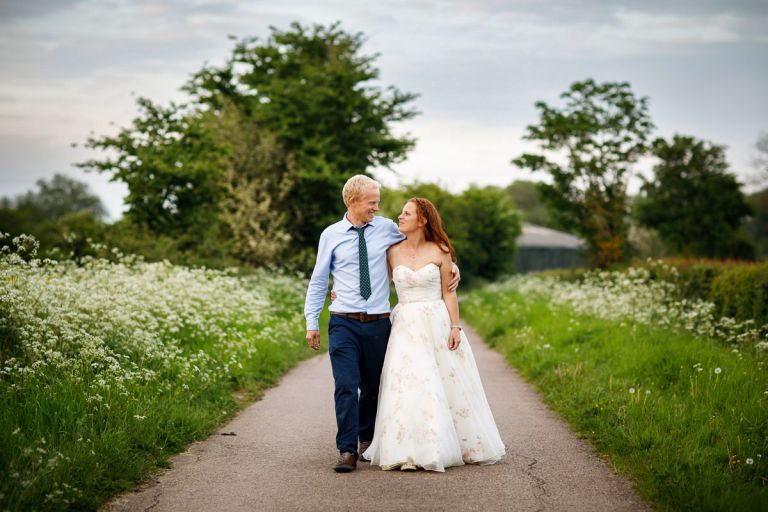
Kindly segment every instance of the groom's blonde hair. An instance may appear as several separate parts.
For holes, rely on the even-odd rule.
[[[365,175],[355,175],[347,180],[343,188],[342,192],[344,204],[348,207],[353,200],[360,198],[365,190],[371,187],[382,188],[380,183]]]

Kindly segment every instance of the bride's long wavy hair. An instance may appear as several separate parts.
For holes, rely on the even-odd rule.
[[[456,262],[456,255],[455,250],[446,233],[443,228],[442,221],[437,209],[432,202],[425,198],[413,197],[407,201],[416,204],[417,215],[418,219],[425,222],[425,239],[437,244],[443,252],[450,254],[452,260]]]

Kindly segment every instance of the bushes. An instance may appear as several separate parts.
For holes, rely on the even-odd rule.
[[[756,263],[726,260],[705,260],[665,259],[662,265],[650,262],[646,263],[656,278],[675,283],[681,298],[706,300],[714,304],[717,315],[731,317],[739,321],[753,319],[758,326],[768,323],[768,263]]]
[[[649,270],[652,279],[674,283],[680,299],[703,300],[715,304],[715,313],[719,316],[731,317],[738,321],[754,320],[757,326],[768,324],[768,263],[758,263],[728,260],[710,260],[674,259],[650,260],[642,262],[636,262],[622,271],[627,271],[633,267],[643,267]],[[538,273],[539,275],[555,277],[568,282],[582,282],[589,269],[561,269]]]
[[[78,262],[34,259],[37,241],[25,235],[8,243],[0,233],[0,460],[0,510],[95,510],[110,495],[146,477],[153,467],[166,464],[168,456],[193,440],[203,438],[244,404],[233,392],[252,398],[310,353],[302,342],[304,331],[303,304],[306,282],[298,278],[262,269],[248,273],[235,268],[221,270],[182,267],[165,262],[149,263],[136,256],[112,253],[112,259],[85,257]]]
[[[713,278],[711,282],[710,299],[716,306],[719,313],[723,316],[730,316],[739,320],[754,319],[759,326],[768,322],[768,263],[753,265],[736,265],[727,267]]]

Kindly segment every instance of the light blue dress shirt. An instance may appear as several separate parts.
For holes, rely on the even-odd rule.
[[[345,214],[342,220],[326,228],[320,238],[316,262],[306,295],[304,312],[306,320],[307,330],[319,330],[318,319],[323,307],[327,292],[329,275],[333,274],[336,299],[331,304],[329,309],[333,312],[364,312],[370,314],[386,313],[390,311],[389,296],[389,279],[386,252],[389,247],[405,238],[394,222],[386,218],[377,216],[369,223],[364,231],[368,256],[368,263],[371,286],[371,294],[367,301],[361,296],[360,291],[358,235],[353,226],[348,220]]]

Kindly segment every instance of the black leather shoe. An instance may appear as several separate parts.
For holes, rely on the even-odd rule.
[[[350,472],[356,469],[357,461],[357,456],[349,452],[345,452],[340,455],[336,465],[333,469],[337,472],[342,473]]]

